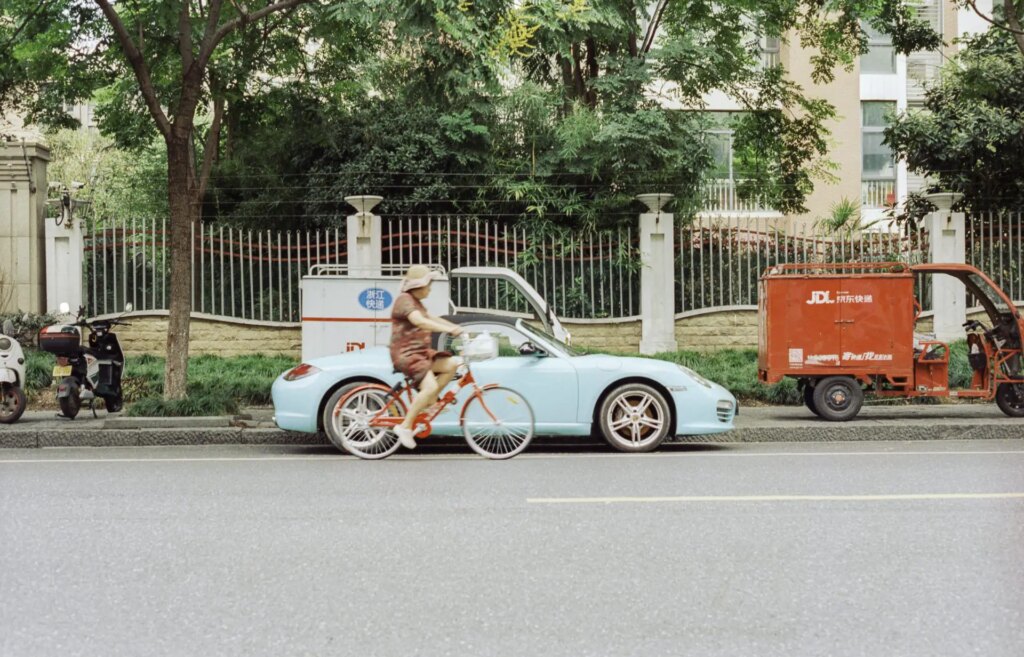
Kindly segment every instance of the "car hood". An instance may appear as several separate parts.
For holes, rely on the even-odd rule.
[[[371,365],[390,364],[390,354],[387,347],[372,347],[367,349],[315,358],[305,362],[322,370],[332,370],[349,368],[355,365]]]

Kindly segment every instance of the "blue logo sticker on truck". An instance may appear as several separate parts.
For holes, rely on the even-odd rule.
[[[392,296],[388,291],[378,288],[369,288],[360,293],[359,298],[359,302],[366,310],[377,311],[384,310],[392,304]]]

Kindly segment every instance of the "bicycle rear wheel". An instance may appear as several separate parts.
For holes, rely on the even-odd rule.
[[[384,458],[394,453],[400,445],[397,435],[388,427],[374,427],[369,424],[374,417],[404,417],[406,411],[404,403],[400,399],[391,396],[388,388],[377,385],[368,385],[354,389],[339,401],[334,415],[335,431],[344,450],[361,458],[373,460]]]
[[[524,451],[532,440],[534,433],[534,417],[532,409],[526,399],[516,391],[503,387],[490,387],[481,390],[469,398],[463,407],[461,421],[465,440],[474,451],[482,456],[493,459],[508,459]]]

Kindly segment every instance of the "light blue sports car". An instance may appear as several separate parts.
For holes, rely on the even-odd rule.
[[[613,447],[626,452],[653,451],[667,436],[713,434],[729,431],[738,408],[732,393],[687,368],[661,360],[603,355],[583,355],[564,345],[539,327],[521,319],[487,315],[457,315],[446,318],[463,326],[470,337],[486,331],[498,339],[499,357],[472,365],[474,377],[481,384],[497,383],[515,390],[525,397],[533,409],[537,435],[590,436],[598,430]],[[303,432],[325,431],[333,443],[339,445],[334,408],[349,391],[368,382],[391,386],[403,380],[401,375],[394,373],[388,350],[383,347],[313,359],[281,375],[272,386],[276,423],[282,429]],[[432,423],[434,435],[462,435],[458,415],[463,399],[448,408]],[[450,348],[450,336],[434,336],[438,349]]]

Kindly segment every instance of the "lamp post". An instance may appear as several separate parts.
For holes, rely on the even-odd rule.
[[[357,209],[357,213],[347,217],[347,238],[349,271],[350,275],[373,276],[381,276],[381,249],[382,245],[381,228],[381,217],[370,212],[382,201],[384,197],[373,195],[356,195],[344,197],[345,201]]]
[[[641,309],[642,327],[640,349],[641,354],[654,354],[660,352],[676,350],[674,314],[675,305],[674,248],[673,214],[662,211],[664,207],[674,196],[669,193],[640,194],[635,198],[648,206],[648,212],[642,213],[639,218],[640,257],[642,262],[641,279]]]
[[[954,192],[938,192],[923,196],[938,209],[925,217],[925,225],[929,235],[929,254],[931,263],[947,263],[964,264],[966,259],[965,230],[965,215],[961,212],[953,212],[952,207],[963,198],[963,194]],[[962,325],[966,320],[966,290],[963,284],[952,276],[940,275],[934,278],[932,289],[932,308],[934,312],[934,332],[937,340],[950,341],[963,337]]]

